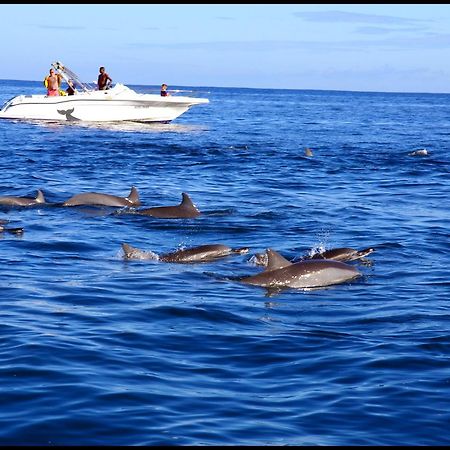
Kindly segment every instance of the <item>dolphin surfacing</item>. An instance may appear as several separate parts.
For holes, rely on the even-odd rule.
[[[37,194],[35,198],[22,197],[10,196],[6,196],[0,197],[0,205],[15,206],[31,206],[39,204],[46,204],[43,192],[41,190],[37,190]]]
[[[24,230],[24,228],[23,227],[11,228],[4,227],[3,225],[0,225],[0,233],[5,232],[18,235],[23,234]]]
[[[9,221],[7,220],[0,219],[0,233],[7,232],[11,233],[12,234],[16,234],[18,235],[23,234],[24,229],[23,227],[13,228],[9,228],[5,226]]]
[[[130,245],[126,243],[122,243],[122,247],[124,259],[129,260],[159,260],[159,256],[155,253],[141,250]]]
[[[358,250],[351,248],[336,248],[332,249],[312,255],[309,259],[332,259],[338,261],[352,261],[356,260],[361,259],[375,251],[376,250],[370,247],[362,250]]]
[[[351,248],[335,248],[307,256],[301,258],[301,261],[307,260],[311,260],[326,259],[345,262],[358,260],[365,261],[365,257],[375,251],[375,249],[371,247],[362,250],[358,250]],[[252,256],[251,261],[256,265],[267,266],[268,262],[268,256],[266,252],[264,253],[258,253]]]
[[[255,285],[270,288],[279,288],[283,287],[294,288],[310,288],[323,287],[349,281],[363,275],[356,268],[343,262],[329,259],[303,261],[292,263],[277,252],[271,249],[267,249],[267,266],[264,271],[258,274],[239,278],[239,281],[246,284]]]
[[[182,202],[178,205],[172,206],[168,206],[152,207],[136,211],[136,214],[152,216],[158,218],[195,218],[201,214],[197,207],[194,204],[188,194],[183,192],[182,195]]]
[[[77,194],[64,202],[62,206],[76,206],[85,205],[100,206],[123,207],[133,207],[140,206],[141,204],[138,191],[136,187],[132,186],[128,197],[119,197],[114,195],[94,192]]]
[[[234,249],[222,244],[208,244],[172,252],[160,255],[150,252],[140,250],[123,242],[122,247],[125,259],[137,259],[141,260],[146,259],[156,259],[164,262],[177,263],[194,263],[214,261],[214,260],[234,254],[243,254],[249,251],[246,247]]]

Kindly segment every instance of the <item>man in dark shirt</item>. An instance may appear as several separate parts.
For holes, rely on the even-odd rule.
[[[161,87],[161,90],[160,95],[163,96],[168,96],[170,95],[167,90],[167,84],[163,83]]]
[[[68,85],[68,86],[66,90],[67,95],[74,95],[76,91],[75,88],[74,84],[71,79],[67,81]]]
[[[109,76],[105,71],[105,69],[103,66],[99,68],[100,75],[99,73],[97,84],[98,86],[98,90],[105,90],[109,88],[112,82],[112,80]]]

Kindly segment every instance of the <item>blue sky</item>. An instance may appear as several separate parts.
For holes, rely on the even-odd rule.
[[[113,81],[133,85],[159,85],[164,81],[170,86],[205,86],[401,92],[450,92],[450,4],[444,4],[132,4],[1,4],[0,9],[2,24],[0,29],[1,79],[40,80],[47,74],[52,61],[59,60],[78,74],[84,81],[91,82],[97,78],[99,65],[105,66]]]

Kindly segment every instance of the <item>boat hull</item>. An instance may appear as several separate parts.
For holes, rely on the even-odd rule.
[[[11,119],[61,121],[113,122],[120,121],[159,122],[169,122],[175,119],[195,105],[209,102],[209,99],[178,96],[161,97],[155,94],[138,94],[127,89],[126,95],[118,95],[111,91],[98,91],[83,93],[71,96],[59,96],[51,97],[40,95],[18,96],[6,103],[0,111],[0,118]]]

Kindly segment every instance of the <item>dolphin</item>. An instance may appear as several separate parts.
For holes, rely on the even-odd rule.
[[[0,225],[0,233],[4,232],[8,232],[12,234],[22,234],[24,230],[24,228],[23,227],[13,228],[9,228],[5,227],[2,225]]]
[[[427,149],[421,149],[413,151],[408,154],[410,156],[427,156],[428,154],[428,153]]]
[[[140,206],[141,204],[138,191],[136,187],[132,186],[128,197],[120,197],[113,195],[93,192],[91,193],[84,193],[78,194],[65,201],[62,206],[69,206],[90,205],[101,206],[124,207],[131,207]]]
[[[37,190],[37,194],[35,198],[22,197],[10,196],[6,196],[0,197],[0,205],[17,206],[30,206],[38,204],[44,204],[45,202],[44,194],[41,190]]]
[[[247,253],[249,249],[245,247],[241,248],[233,249],[227,246],[220,244],[209,244],[176,251],[160,255],[150,252],[142,251],[123,242],[122,247],[125,259],[151,259],[174,263],[193,263],[213,261],[219,258],[225,257],[234,254],[242,254]]]
[[[0,219],[0,233],[4,232],[8,232],[12,234],[22,234],[24,230],[24,228],[23,227],[17,228],[7,228],[5,225],[10,221],[8,220]]]
[[[367,248],[359,251],[355,249],[349,248],[335,248],[323,252],[317,253],[311,256],[310,259],[331,259],[339,261],[351,261],[363,258],[376,250],[373,248]]]
[[[311,288],[322,287],[342,283],[356,278],[362,276],[360,272],[352,266],[342,262],[328,259],[303,261],[292,263],[277,252],[271,249],[267,249],[267,266],[263,272],[255,275],[241,277],[237,280],[246,284],[261,286],[268,288]]]
[[[325,251],[308,256],[302,258],[301,260],[318,259],[329,259],[339,261],[352,261],[360,259],[363,260],[365,256],[370,254],[376,250],[370,247],[362,250],[358,250],[350,248],[336,248]],[[268,262],[268,257],[267,253],[258,253],[253,255],[251,259],[252,262],[257,265],[267,266]]]
[[[158,218],[194,218],[200,215],[200,212],[194,204],[190,198],[188,194],[183,192],[182,195],[182,200],[180,204],[175,206],[166,206],[154,207],[138,210],[137,209],[136,214],[152,216]]]

